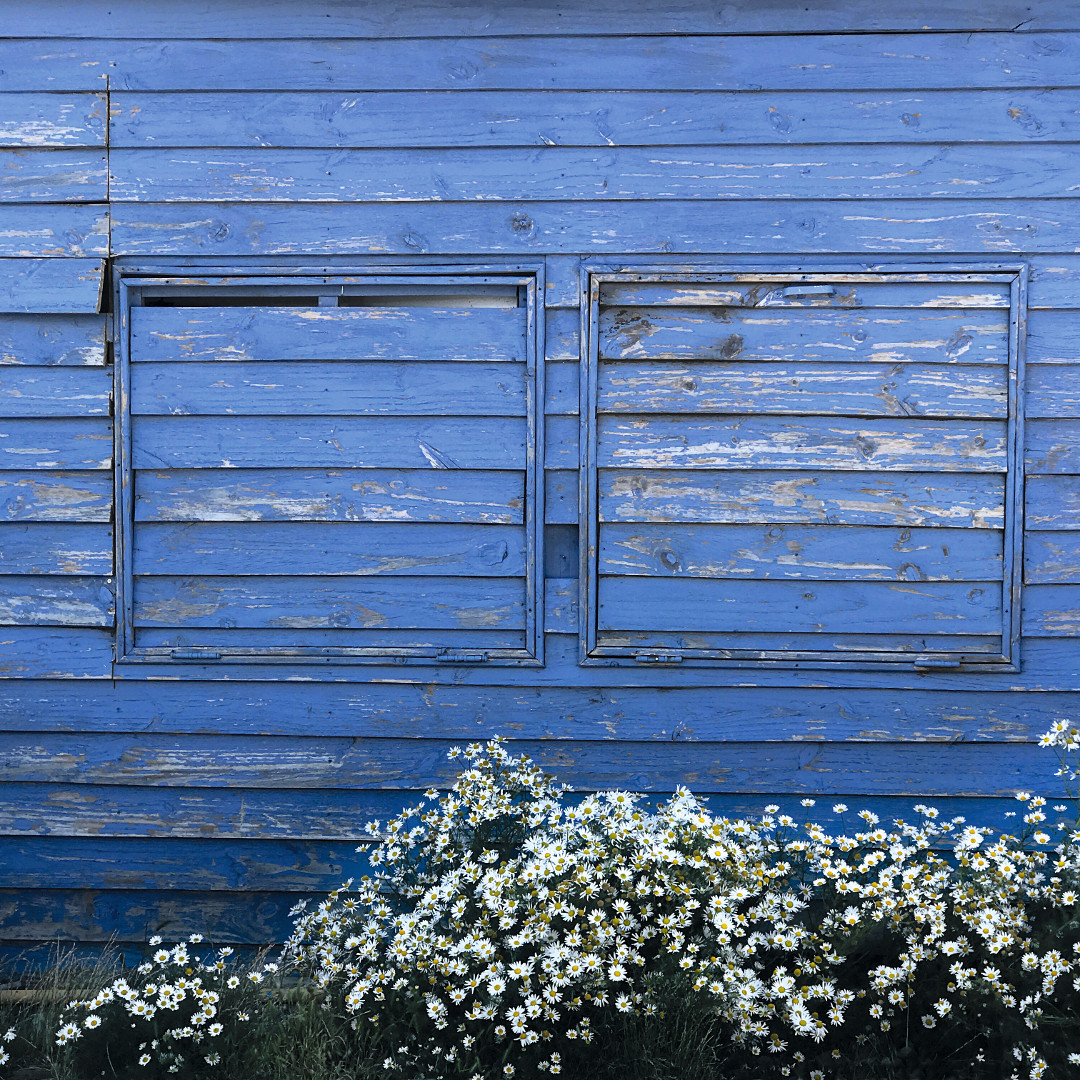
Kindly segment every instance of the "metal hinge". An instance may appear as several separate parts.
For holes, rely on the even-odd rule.
[[[437,661],[445,663],[481,663],[488,660],[488,653],[481,651],[470,651],[447,649],[440,649],[437,654]]]
[[[929,656],[916,656],[912,664],[916,670],[950,670],[959,668],[962,664],[961,660],[957,658],[949,658]]]
[[[683,655],[676,653],[644,652],[639,652],[634,654],[634,658],[636,662],[644,664],[676,664],[683,662]]]
[[[179,648],[171,650],[170,657],[175,660],[218,660],[222,658],[220,652],[206,649],[194,648]]]

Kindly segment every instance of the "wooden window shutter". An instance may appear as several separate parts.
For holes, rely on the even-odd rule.
[[[221,661],[305,660],[492,663],[536,662],[539,652],[537,581],[537,379],[534,280],[530,275],[405,272],[316,278],[228,278],[192,286],[191,279],[130,277],[122,284],[128,322],[120,370],[124,409],[121,514],[124,522],[122,658],[130,660]]]
[[[587,433],[582,461],[582,644],[584,662],[906,664],[920,669],[1015,665],[1019,610],[1023,273],[1015,268],[964,268],[949,272],[813,272],[720,274],[596,269],[590,277],[589,343],[583,401]]]

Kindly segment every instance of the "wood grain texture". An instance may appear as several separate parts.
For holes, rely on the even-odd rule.
[[[1025,486],[1025,518],[1029,529],[1044,530],[1080,530],[1080,488],[1074,476],[1067,475],[1032,475],[1027,478]]]
[[[113,624],[113,596],[108,579],[93,576],[64,578],[52,576],[1,575],[0,580],[0,626],[36,626],[107,627]]]
[[[290,308],[282,307],[224,308],[135,308],[131,314],[131,348],[138,361],[205,360],[220,361],[331,360],[445,361],[524,361],[525,341],[520,311],[461,307],[394,308],[386,305],[369,308]]]
[[[35,469],[82,470],[109,469],[112,464],[113,437],[109,418],[86,418],[79,416],[38,419],[19,418],[5,420],[3,437],[0,441],[0,470]]]
[[[924,528],[916,530],[825,526],[656,525],[646,527],[611,522],[600,532],[598,566],[601,575],[653,576],[701,578],[906,581],[960,581],[987,582],[1002,576],[1002,543],[1000,534],[989,530]]]
[[[0,678],[107,679],[111,674],[114,651],[114,633],[111,627],[98,629],[65,626],[61,629],[35,626],[4,626],[0,631]],[[91,600],[92,617],[99,618],[98,611]]]
[[[954,253],[1000,256],[1071,253],[1080,223],[1074,200],[1013,199],[874,201],[852,205],[830,201],[744,202],[669,200],[659,209],[630,202],[475,202],[455,204],[208,204],[116,203],[111,210],[113,254],[210,255],[504,254],[641,253],[756,253],[760,255],[846,251],[858,255],[916,254],[922,258]],[[66,213],[93,209],[69,207]],[[12,254],[39,254],[35,249]]]
[[[561,33],[593,35],[613,32],[606,9],[594,9],[559,0],[540,0],[524,9],[493,8],[489,3],[422,0],[404,9],[356,6],[343,0],[319,0],[300,11],[284,0],[264,0],[256,21],[245,8],[235,4],[178,4],[166,7],[125,0],[61,0],[44,12],[26,0],[13,0],[8,17],[12,36],[39,37],[87,36],[106,31],[116,36],[249,38],[442,36],[519,34],[547,35],[556,27]],[[1076,10],[1062,0],[1045,0],[1037,9],[1017,0],[996,0],[990,7],[974,10],[966,0],[913,0],[905,5],[881,4],[870,10],[851,0],[822,0],[812,11],[775,0],[764,0],[749,8],[708,6],[696,0],[675,0],[660,7],[635,0],[620,6],[618,33],[626,35],[695,33],[714,31],[736,34],[878,31],[908,30],[913,27],[937,30],[1044,30],[1077,28]]]
[[[1075,176],[1070,148],[1052,144],[932,146],[856,144],[828,148],[774,145],[738,147],[682,146],[675,151],[633,148],[451,149],[266,149],[190,148],[185,150],[117,149],[109,154],[109,197],[115,202],[331,202],[517,200],[645,200],[928,199],[953,199],[1021,193],[1027,198],[1069,198]],[[103,199],[104,159],[50,151],[16,157],[10,172],[0,172],[0,199]]]
[[[111,412],[112,372],[102,367],[78,366],[32,367],[25,365],[0,366],[0,418],[109,416]]]
[[[49,259],[0,259],[0,308],[5,313],[40,313],[77,314],[98,312],[103,266],[101,259]],[[27,329],[33,329],[39,351],[51,335],[54,341],[85,334],[100,348],[100,320],[16,320],[8,324],[5,318],[5,326],[0,332],[0,351],[15,353],[27,335]],[[26,357],[22,362],[54,363],[59,361]],[[0,363],[20,362],[3,357]],[[59,349],[51,355],[65,355],[65,350]],[[82,348],[92,347],[88,341]],[[93,336],[98,329],[96,341]]]
[[[869,418],[858,424],[842,418],[801,417],[796,419],[751,416],[675,419],[656,417],[623,419],[617,415],[599,417],[597,463],[602,468],[644,469],[669,468],[834,469],[852,471],[890,471],[1005,472],[1006,459],[1006,430],[1003,421],[928,421]]]
[[[0,525],[0,575],[110,575],[113,569],[113,533],[108,524],[52,523],[14,524],[4,520]]]
[[[56,472],[31,470],[19,471],[0,471],[0,515],[4,521],[83,522],[107,522],[111,520],[113,488],[111,476],[105,472]]]
[[[1009,143],[1067,139],[1080,112],[1080,91],[1069,89],[1008,90],[964,89],[896,92],[804,91],[554,91],[535,87],[532,92],[448,90],[381,92],[375,91],[231,92],[189,93],[113,92],[110,138],[113,149],[147,147],[336,147],[340,148],[724,146],[897,143],[901,145],[976,142]],[[932,153],[925,145],[914,152]]]
[[[106,98],[104,93],[68,94],[45,94],[24,93],[5,96],[4,116],[0,119],[0,147],[101,147],[105,146]]]
[[[106,202],[109,194],[109,176],[105,152],[93,150],[21,149],[0,151],[0,203],[21,203]]]
[[[632,473],[616,470],[599,471],[599,504],[601,521],[694,521],[723,523],[883,525],[920,526],[932,524],[982,528],[1001,528],[1004,518],[1004,486],[1002,477],[955,473],[889,474],[881,475],[871,472],[806,472],[707,470],[646,470]]]
[[[0,203],[0,258],[26,258],[104,256],[109,255],[109,213],[105,206],[73,203],[58,205],[25,204],[17,205]]]

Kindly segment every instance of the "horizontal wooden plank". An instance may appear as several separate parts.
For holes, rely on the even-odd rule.
[[[1047,476],[1032,475],[1025,479],[1025,521],[1028,529],[1047,530],[1080,530],[1080,486],[1074,477],[1069,475]]]
[[[1028,417],[1065,418],[1080,419],[1080,364],[1033,364],[1027,367],[1026,380],[1025,412]]]
[[[146,940],[160,928],[179,941],[194,933],[204,934],[217,947],[232,943],[254,943],[265,945],[285,941],[292,924],[288,911],[302,896],[296,893],[222,892],[90,890],[69,887],[61,890],[17,889],[0,892],[0,940],[20,944],[19,955],[25,956],[23,949],[43,941],[93,943],[115,948],[131,942],[135,947],[128,961],[135,966],[146,954]]]
[[[0,258],[22,258],[104,256],[109,255],[109,212],[101,205],[71,203],[67,204],[36,204],[14,205],[0,203]],[[4,43],[0,40],[0,54]]]
[[[741,267],[728,272],[740,275],[736,281],[709,281],[703,272],[699,281],[691,275],[673,275],[671,280],[620,280],[613,278],[599,284],[599,304],[613,307],[738,308],[755,309],[756,318],[769,314],[756,309],[796,309],[837,310],[892,309],[892,317],[902,324],[907,319],[920,320],[925,315],[895,309],[918,308],[977,309],[1010,307],[1010,288],[1006,281],[980,280],[970,282],[942,280],[942,276],[912,273],[905,280],[885,281],[862,274],[832,270],[826,266],[821,268],[821,284],[833,286],[831,294],[787,295],[786,289],[793,281],[770,279]],[[682,312],[682,318],[706,318],[703,312]],[[1008,317],[1001,314],[996,321],[1004,326]]]
[[[425,737],[468,741],[500,734],[529,739],[670,741],[673,737],[707,742],[756,741],[765,730],[773,740],[992,742],[1034,741],[1054,719],[1075,719],[1075,697],[1071,692],[1004,693],[996,689],[925,689],[927,675],[916,689],[815,687],[788,674],[790,685],[730,687],[723,695],[706,685],[681,685],[706,673],[681,670],[677,686],[631,685],[645,673],[620,672],[619,685],[611,685],[611,670],[578,667],[575,641],[569,641],[575,656],[556,673],[563,682],[538,687],[536,671],[526,672],[527,685],[462,685],[456,682],[345,682],[158,680],[120,679],[115,682],[0,681],[0,707],[8,732],[132,732],[340,736],[388,739]],[[0,803],[11,806],[9,822],[42,800],[58,832],[81,813],[104,833],[124,830],[124,813],[159,815],[182,833],[200,821],[217,822],[239,835],[272,828],[270,806],[296,798],[297,817],[310,805],[321,815],[310,820],[338,835],[366,819],[347,810],[363,792],[342,791],[335,799],[312,803],[296,792],[215,794],[230,811],[201,817],[210,795],[182,789],[160,795],[153,805],[136,789],[94,788],[77,797],[68,788],[51,784],[32,798],[19,798],[17,790],[0,789]],[[116,819],[105,813],[106,797],[125,808]],[[715,670],[707,676],[715,681],[725,678]],[[293,835],[325,835],[298,829]],[[735,673],[745,684],[748,671]]]
[[[357,575],[414,576],[418,575],[515,577],[525,575],[525,530],[515,526],[409,523],[321,523],[246,522],[234,524],[177,524],[140,523],[134,534],[134,574],[249,575]]]
[[[23,42],[0,49],[0,67],[6,71],[0,89],[79,89],[90,86],[94,76],[107,72],[115,89],[385,89],[441,89],[463,85],[477,89],[740,89],[795,89],[805,87],[809,69],[821,89],[861,88],[930,89],[978,86],[1006,88],[1074,85],[1078,47],[1075,34],[951,33],[833,35],[820,34],[771,34],[768,50],[750,49],[739,35],[636,36],[625,40],[617,52],[597,54],[594,37],[543,36],[522,47],[519,37],[427,38],[397,40],[335,40],[329,64],[323,42],[246,40],[242,53],[229,41],[179,40],[165,42],[128,40],[65,42],[65,47]]]
[[[21,838],[5,837],[6,857],[0,865],[0,888],[68,888],[75,881],[83,889],[162,889],[223,891],[288,889],[319,891],[330,878],[339,883],[367,866],[351,841],[254,839],[202,837],[197,839],[173,838],[33,836]]]
[[[847,633],[827,627],[813,632],[774,631],[770,632],[649,631],[601,630],[597,636],[597,646],[607,649],[642,651],[668,650],[690,657],[707,653],[709,663],[719,660],[735,661],[748,666],[760,661],[824,660],[852,664],[889,661],[912,664],[917,656],[929,653],[963,654],[966,662],[999,662],[1002,654],[1001,634],[887,633],[873,631]]]
[[[104,339],[105,333],[105,320],[103,316],[91,316],[7,314],[0,324],[0,365],[26,364],[31,366],[52,365],[101,366],[105,361]],[[29,301],[34,307],[53,302],[48,294]],[[46,260],[62,267],[68,260]],[[87,295],[77,303],[90,302]],[[100,260],[91,260],[96,264],[100,265]]]
[[[684,522],[869,525],[1001,528],[1004,520],[1004,484],[1001,476],[950,474],[890,474],[829,472],[803,473],[759,471],[651,471],[633,474],[614,470],[599,471],[599,507],[601,521]]]
[[[620,740],[578,743],[522,740],[513,742],[514,753],[527,753],[538,765],[580,790],[617,788],[641,791],[670,791],[681,783],[700,793],[801,792],[805,794],[928,795],[1007,795],[1017,790],[1059,790],[1054,756],[1029,745],[985,744],[895,743],[884,756],[879,743],[704,742],[654,741],[642,743]],[[241,787],[268,789],[422,790],[430,785],[449,786],[461,766],[445,757],[450,744],[440,739],[376,740],[344,738],[137,735],[5,734],[0,734],[0,776],[5,781],[190,788]]]
[[[253,361],[286,360],[498,361],[525,360],[524,311],[519,309],[419,307],[295,308],[271,307],[134,308],[131,313],[131,350],[136,361],[164,360]]]
[[[0,310],[6,313],[40,313],[77,314],[98,312],[102,282],[103,262],[97,258],[74,259],[0,259]],[[14,322],[0,330],[0,362],[47,363],[63,362],[52,358],[66,353],[72,346],[67,341],[87,339],[81,348],[94,347],[103,354],[101,323],[90,320],[71,321],[34,319]],[[32,352],[25,340],[28,328],[33,330],[37,352]],[[46,344],[53,345],[48,360],[37,359]],[[94,359],[82,359],[82,363],[105,362]],[[8,352],[16,357],[12,360],[7,359]]]
[[[20,148],[13,150],[0,150],[0,203],[23,203],[106,202],[109,197],[109,175],[104,151],[91,150],[31,149]]]
[[[4,115],[0,120],[0,146],[27,147],[105,147],[106,94],[102,93],[62,94],[21,93],[6,96]]]
[[[43,626],[100,627],[113,625],[113,596],[108,579],[96,576],[64,578],[48,576],[0,575],[0,626]]]
[[[0,417],[66,417],[107,416],[111,413],[112,372],[103,367],[67,366],[32,367],[25,365],[0,366]]]
[[[14,524],[5,519],[0,525],[0,575],[14,574],[33,575],[110,575],[113,570],[113,536],[111,527],[105,523],[95,524],[63,522],[55,523]]]
[[[774,647],[781,648],[787,633],[814,633],[887,634],[904,632],[917,635],[1001,633],[1001,588],[991,583],[902,583],[824,581],[811,584],[792,581],[753,581],[676,578],[666,579],[606,576],[599,579],[597,619],[600,630],[623,630],[724,633],[731,635],[730,647],[738,648],[741,632],[779,635]]]
[[[368,841],[363,823],[376,818],[383,819],[400,809],[403,797],[393,792],[341,792],[329,801],[318,791],[226,790],[206,789],[165,793],[144,788],[102,785],[6,784],[0,794],[0,834],[7,836],[89,837],[228,838],[291,840],[346,840]]]
[[[563,0],[539,0],[525,9],[493,9],[484,4],[423,0],[399,12],[326,0],[308,4],[301,12],[285,0],[263,0],[257,21],[250,20],[245,10],[226,5],[213,8],[160,8],[133,0],[57,0],[46,12],[22,0],[12,5],[9,33],[25,37],[88,36],[102,32],[151,38],[206,37],[224,38],[365,37],[439,36],[516,34],[547,35],[556,27],[564,34],[611,34],[612,20],[608,9],[583,7]],[[902,6],[880,5],[871,9],[850,0],[822,0],[812,11],[783,4],[756,4],[749,8],[708,8],[693,0],[675,0],[659,7],[636,0],[619,6],[619,34],[699,33],[711,29],[733,34],[924,30],[1049,30],[1077,27],[1076,11],[1061,0],[1045,0],[1036,8],[1019,0],[997,0],[989,10],[973,9],[966,0],[914,0]]]
[[[1032,419],[1025,424],[1025,464],[1029,474],[1080,474],[1080,420],[1070,419]]]
[[[787,91],[562,91],[535,92],[447,90],[350,93],[346,91],[168,93],[113,91],[111,133],[112,152],[129,147],[323,147],[355,148],[615,146],[813,144],[1017,142],[1066,137],[1080,107],[1080,92],[1069,89],[995,91],[982,89],[916,90],[907,92]]]
[[[132,421],[132,456],[135,469],[208,468],[295,468],[354,467],[455,470],[462,469],[523,469],[526,462],[527,427],[524,418],[416,417],[381,416],[332,418],[310,417],[278,417],[140,416]],[[0,442],[0,455],[7,448]]]
[[[732,413],[869,416],[1006,417],[1008,402],[1007,370],[1002,366],[922,364],[774,363],[695,362],[605,362],[598,372],[597,407],[599,411],[627,413]]]
[[[745,146],[737,149],[687,145],[675,151],[635,148],[595,150],[549,146],[538,153],[534,148],[376,149],[343,150],[331,142],[332,149],[218,148],[110,150],[109,198],[115,201],[177,202],[436,201],[502,200],[835,199],[950,199],[1015,194],[1030,198],[1069,198],[1075,176],[1070,148],[1057,145],[960,145],[943,152],[939,146],[857,144],[850,146]],[[0,183],[0,196],[19,200],[76,198],[101,199],[105,189],[104,159],[92,164],[75,151],[70,163],[55,160],[60,151],[40,151],[28,160],[25,151],[12,175]],[[80,174],[86,178],[85,194],[77,185]]]
[[[520,654],[526,650],[525,630],[512,627],[465,630],[438,628],[388,629],[361,629],[328,624],[331,628],[306,626],[270,629],[213,625],[209,627],[135,628],[136,648],[169,650],[170,655],[161,657],[161,661],[185,674],[190,674],[191,660],[178,665],[170,656],[173,649],[237,650],[244,655],[245,667],[250,666],[253,655],[272,650],[279,661],[284,654],[294,656],[298,678],[313,676],[313,659],[317,671],[339,656],[350,669],[345,678],[365,677],[371,670],[373,657],[383,656],[386,664],[397,664],[398,658],[386,654],[395,650],[421,650],[423,654],[417,661],[425,666],[425,677],[429,677],[437,660],[433,653],[444,648],[475,652],[482,651],[513,650]],[[365,656],[363,672],[357,670],[351,657]]]
[[[110,677],[114,653],[114,633],[112,629],[82,628],[66,626],[60,629],[35,626],[5,626],[0,631],[0,677],[20,679],[27,678],[89,679]]]
[[[600,467],[619,467],[627,469],[684,468],[785,468],[794,470],[832,468],[857,471],[874,470],[902,471],[1003,472],[1006,466],[1006,425],[1003,421],[905,420],[870,418],[858,422],[823,417],[785,418],[751,416],[665,419],[656,417],[623,419],[616,415],[599,417],[597,460]]]
[[[1013,199],[952,200],[946,205],[928,200],[872,201],[855,205],[826,201],[757,202],[672,200],[660,207],[632,202],[479,202],[442,204],[188,204],[118,203],[113,206],[111,240],[114,254],[213,255],[431,254],[640,253],[699,253],[814,254],[843,251],[858,255],[969,253],[1002,257],[1013,254],[1072,252],[1080,223],[1076,200]],[[72,206],[64,214],[92,209]]]
[[[1053,364],[1074,365],[1080,362],[1080,311],[1075,310],[1033,311],[1029,317],[1025,351],[1027,360],[1032,366]],[[1070,307],[1077,303],[1076,294],[1069,298],[1057,298],[1058,307]],[[1072,273],[1062,273],[1064,287],[1068,288],[1073,279]]]
[[[338,469],[334,470],[279,469],[267,470],[141,470],[135,477],[135,521],[431,521],[514,524],[524,521],[524,478],[521,472],[503,471]]]
[[[135,363],[131,370],[131,413],[138,415],[223,415],[352,416],[371,414],[443,415],[452,408],[459,415],[484,416],[522,416],[526,415],[527,379],[524,363],[383,362],[379,361],[294,361],[286,363],[239,362],[223,366],[213,363]],[[3,406],[3,373],[0,369],[0,410]]]
[[[609,307],[600,309],[598,336],[599,356],[613,360],[646,359],[830,362],[1007,364],[1008,360],[1008,316],[1001,309],[872,309],[868,311],[817,308],[792,310],[684,307]]]
[[[775,578],[899,581],[992,581],[1002,576],[1002,536],[997,531],[972,529],[907,529],[817,525],[806,526],[690,525],[646,526],[611,523],[600,528],[598,551],[599,574],[758,579]]]
[[[1031,584],[1080,583],[1080,532],[1052,532],[1030,531],[1025,535],[1024,548],[1024,581]]]
[[[9,419],[4,422],[4,430],[0,439],[0,469],[46,469],[79,470],[112,468],[112,426],[107,418],[64,417],[56,419]]]
[[[83,472],[67,473],[36,471],[0,471],[0,516],[6,521],[66,521],[107,522],[111,520],[113,489],[112,476],[105,472]]]
[[[191,627],[345,628],[448,629],[524,628],[525,590],[521,579],[431,577],[422,582],[415,579],[320,578],[315,580],[295,577],[226,578],[161,576],[137,578],[134,591],[134,617],[136,626]]]
[[[996,689],[926,689],[926,675],[918,688],[812,686],[789,678],[790,685],[731,687],[721,696],[708,685],[680,685],[704,674],[682,671],[679,686],[632,685],[634,668],[620,673],[620,685],[610,685],[611,672],[577,666],[576,641],[569,642],[576,655],[558,674],[575,674],[561,684],[536,685],[537,672],[526,672],[530,684],[502,686],[377,681],[347,682],[144,680],[62,682],[41,680],[0,681],[0,706],[8,732],[150,731],[169,733],[261,734],[469,740],[503,734],[532,739],[668,741],[675,737],[708,742],[756,741],[765,729],[776,740],[994,742],[1035,741],[1053,719],[1075,719],[1075,697],[1071,692],[1004,693]],[[194,826],[209,796],[180,789],[150,807],[136,789],[109,790],[111,799],[131,798],[122,805],[169,817],[174,829],[184,829],[184,806]],[[105,804],[101,788],[77,799],[52,784],[38,794],[54,812],[57,831],[76,813],[92,814]],[[347,807],[363,793],[345,792],[320,806],[319,828],[338,822],[336,836],[366,817],[350,817]],[[242,817],[242,791],[222,803],[233,808],[229,828],[242,835],[244,826],[261,830],[263,799],[249,801],[250,816]],[[0,788],[0,803],[7,796],[15,816],[37,802]],[[298,793],[266,793],[267,799],[297,799],[298,815],[307,804]],[[111,818],[103,812],[99,831],[109,832]],[[748,671],[735,673],[745,684]],[[724,680],[714,669],[708,678]]]
[[[1073,637],[1080,633],[1080,585],[1055,583],[1048,584],[1030,584],[1023,590],[1023,605],[1022,626],[1024,635],[1054,637]]]

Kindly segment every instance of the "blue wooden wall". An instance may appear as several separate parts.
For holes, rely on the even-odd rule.
[[[207,930],[219,941],[274,941],[295,898],[332,887],[348,872],[363,822],[392,812],[410,791],[450,781],[449,745],[502,732],[572,785],[666,792],[683,783],[733,814],[816,795],[895,815],[921,799],[976,820],[995,820],[1018,788],[1055,792],[1054,761],[1033,742],[1055,717],[1074,719],[1080,680],[1080,198],[1080,9],[1065,0],[941,0],[718,3],[626,0],[616,10],[564,2],[273,0],[0,1],[0,451],[0,944],[9,949],[55,937],[87,943]],[[1022,634],[1019,666],[917,670],[912,665],[582,664],[577,616],[578,380],[587,351],[581,262],[752,272],[781,265],[818,271],[996,263],[1027,267]],[[116,662],[114,416],[113,280],[137,265],[205,276],[213,266],[307,275],[437,265],[535,268],[544,286],[540,326],[547,380],[543,664]]]

